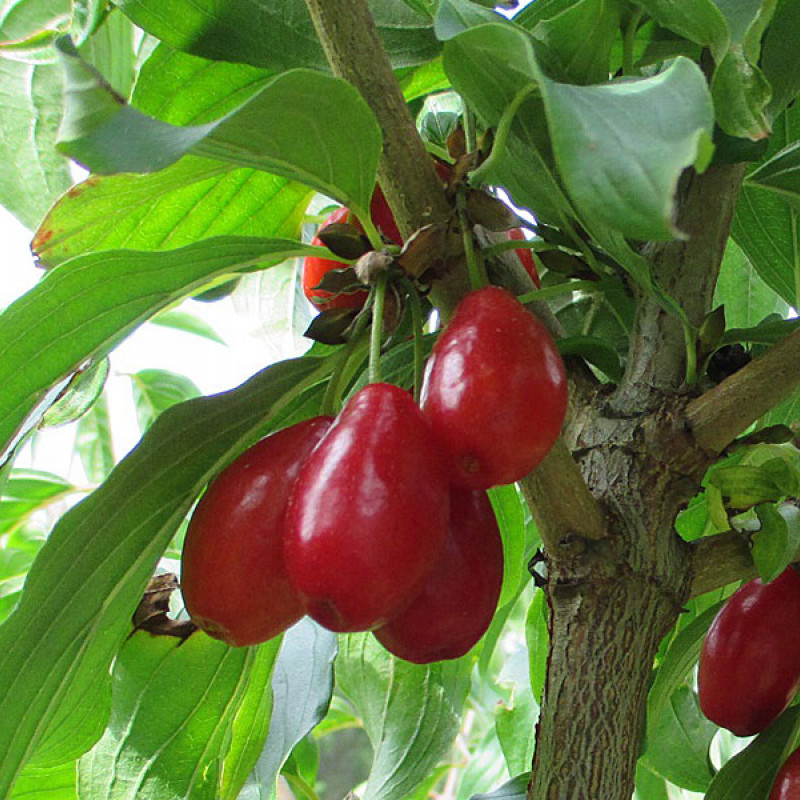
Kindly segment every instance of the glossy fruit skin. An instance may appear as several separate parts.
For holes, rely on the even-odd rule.
[[[446,536],[449,515],[447,467],[428,424],[409,394],[395,385],[371,384],[355,393],[305,465],[290,498],[285,541],[286,566],[292,583],[306,598],[309,615],[328,629],[338,632],[368,630],[383,624],[411,599],[430,570]]]
[[[473,491],[454,488],[451,492],[450,523],[447,537],[434,566],[419,592],[411,602],[385,625],[375,630],[374,635],[388,651],[405,660],[420,664],[460,657],[469,651],[485,633],[493,618],[502,585],[504,565],[502,541],[490,500],[484,491]]]
[[[532,250],[528,248],[520,248],[515,251],[523,266],[537,288],[541,288],[541,281],[533,254]],[[525,241],[526,239],[522,228],[516,228],[506,232],[506,236],[507,240]]]
[[[554,341],[541,322],[531,314],[506,290],[492,286],[470,293],[458,306],[451,320],[437,341],[426,366],[421,405],[450,457],[452,483],[464,488],[481,489],[518,480],[526,475],[542,460],[558,437],[565,416],[567,401],[567,384],[564,366]]]
[[[214,479],[198,504],[190,521],[183,548],[181,585],[185,603],[192,619],[211,636],[239,646],[264,642],[285,630],[305,614],[305,606],[302,598],[289,583],[283,560],[283,541],[285,514],[290,491],[304,462],[332,424],[331,417],[316,417],[272,434],[243,453]]]
[[[800,796],[800,748],[797,748],[784,763],[780,769],[774,781],[769,795],[768,800],[797,800]]]
[[[766,586],[760,579],[752,580],[735,592],[718,613],[708,631],[702,649],[699,663],[698,684],[700,705],[703,712],[710,720],[740,736],[754,735],[768,727],[789,705],[800,687],[800,575],[791,566]]]
[[[369,292],[362,291],[334,296],[329,292],[316,289],[326,273],[333,269],[341,269],[346,266],[343,262],[311,256],[304,258],[302,276],[303,290],[309,301],[321,310],[361,309]],[[396,245],[402,244],[402,239],[391,211],[380,187],[376,186],[370,205],[370,214],[373,222],[384,237]],[[363,227],[348,208],[340,207],[332,212],[320,225],[320,229],[335,223],[351,223],[363,232]],[[310,243],[317,246],[325,246],[317,234]]]

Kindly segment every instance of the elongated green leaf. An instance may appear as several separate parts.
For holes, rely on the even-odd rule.
[[[119,10],[111,9],[99,25],[80,47],[81,56],[104,76],[114,90],[122,97],[128,97],[135,78],[135,58],[134,47],[135,29],[132,23]]]
[[[711,0],[695,0],[688,4],[680,0],[635,0],[644,10],[663,27],[673,31],[690,40],[710,48],[716,61],[721,60],[728,48],[730,41],[730,32],[724,16],[716,3]]]
[[[670,800],[666,783],[663,778],[657,775],[647,768],[641,760],[637,763],[635,790],[633,800]]]
[[[175,50],[161,42],[142,65],[130,103],[143,113],[174,125],[197,125],[215,120],[233,111],[260,91],[274,75],[274,71],[244,64],[209,60]]]
[[[113,468],[115,463],[111,433],[108,403],[104,394],[98,398],[91,410],[78,421],[75,446],[87,477],[91,482],[99,484],[106,478]]]
[[[164,253],[139,253],[132,251],[111,251],[75,259],[50,272],[34,289],[7,308],[0,317],[0,372],[4,388],[0,401],[0,441],[7,446],[34,407],[44,398],[56,382],[63,380],[88,359],[104,355],[144,320],[216,276],[260,262],[276,262],[294,254],[310,252],[310,247],[291,240],[221,237]]]
[[[176,800],[187,797],[218,800],[223,760],[230,745],[234,719],[246,695],[257,705],[261,694],[269,695],[269,677],[279,646],[279,639],[258,648],[232,648],[197,631],[184,642],[173,637],[152,635],[141,632],[128,639],[116,658],[113,672],[111,717],[102,739],[79,761],[79,790],[81,797],[108,800]]]
[[[753,741],[749,746],[726,763],[715,778],[705,796],[705,800],[728,800],[733,797],[739,800],[765,800],[776,773],[782,761],[786,757],[795,737],[800,713],[800,708],[794,707],[784,712],[779,719]]]
[[[748,175],[747,180],[748,184],[762,187],[778,193],[797,206],[800,199],[800,142],[793,142],[758,167]]]
[[[468,0],[440,0],[434,19],[434,32],[439,40],[444,41],[471,27],[488,22],[499,22],[502,18],[495,12]]]
[[[770,120],[774,120],[800,91],[800,63],[795,56],[794,46],[800,36],[800,5],[790,0],[778,0],[772,22],[763,42],[761,68],[772,89],[772,97],[767,107],[767,115]]]
[[[265,432],[303,391],[326,376],[330,368],[325,360],[304,358],[271,366],[238,389],[217,396],[189,401],[166,411],[130,455],[121,462],[104,485],[60,520],[30,571],[24,593],[16,611],[0,629],[0,700],[5,722],[0,728],[0,795],[6,794],[23,765],[37,752],[37,764],[66,760],[87,750],[103,732],[109,709],[109,664],[129,631],[131,616],[163,550],[203,486],[236,454]],[[313,408],[298,409],[313,414],[322,390],[307,394]]]
[[[643,757],[644,763],[653,771],[672,783],[692,791],[703,792],[708,788],[713,776],[709,753],[711,742],[717,731],[717,726],[704,717],[700,709],[697,697],[687,685],[678,687],[671,695],[668,702],[663,708],[660,718],[648,721],[647,750]]]
[[[267,738],[255,768],[245,784],[262,788],[266,796],[270,796],[282,766],[294,748],[326,714],[333,689],[333,665],[337,650],[337,637],[306,618],[285,634],[272,682],[274,702]]]
[[[300,68],[274,77],[257,95],[221,120],[182,128],[148,117],[120,102],[94,71],[81,61],[69,40],[59,40],[70,100],[59,136],[61,150],[97,173],[150,172],[165,168],[190,151],[236,165],[274,173],[309,185],[366,215],[375,182],[378,156],[381,150],[381,134],[374,116],[359,92],[345,81]]]
[[[78,800],[77,789],[77,762],[68,762],[62,765],[51,768],[29,768],[23,771],[8,800]]]
[[[140,431],[144,432],[150,427],[160,414],[173,405],[187,400],[202,394],[196,386],[189,378],[165,370],[147,369],[130,375],[134,399]]]
[[[514,485],[494,487],[488,492],[503,541],[504,573],[501,593],[496,606],[501,607],[511,600],[517,594],[522,575],[525,569],[526,535],[525,517],[521,500]]]
[[[41,425],[54,426],[62,425],[80,418],[91,408],[103,390],[110,370],[108,358],[104,358],[86,365],[75,374],[61,397],[47,410],[42,419]]]
[[[525,800],[530,779],[530,772],[526,772],[513,778],[494,791],[487,793],[476,794],[472,796],[470,800]]]
[[[684,682],[690,670],[698,660],[706,632],[723,603],[718,601],[700,614],[675,637],[664,659],[659,667],[649,693],[647,719],[648,731],[651,725],[657,724],[666,710],[673,694]]]
[[[3,110],[3,120],[0,129],[0,162],[4,165],[0,172],[0,202],[25,225],[32,229],[36,227],[50,205],[71,183],[67,161],[54,148],[63,105],[62,91],[63,79],[57,66],[29,64],[0,58],[0,106]]]
[[[711,86],[717,122],[724,132],[734,137],[747,138],[757,141],[770,135],[771,127],[766,114],[766,108],[771,96],[771,89],[767,80],[759,68],[747,60],[741,45],[736,44],[727,53],[715,71]]]
[[[210,0],[115,0],[116,4],[139,26],[176,49],[214,60],[230,60],[281,71],[297,67],[309,67],[328,71],[329,67],[315,34],[304,0],[281,0],[277,2],[262,3],[257,0],[233,0],[222,6]],[[370,6],[384,45],[395,68],[414,66],[434,58],[438,49],[428,16],[417,13],[400,0],[371,0]]]
[[[150,320],[150,323],[163,327],[186,332],[193,335],[202,337],[218,344],[225,345],[225,342],[208,322],[190,313],[176,310],[169,310],[158,315]]]
[[[42,471],[21,469],[12,470],[3,490],[0,505],[0,533],[7,533],[23,524],[29,516],[38,510],[76,491],[71,482],[59,476]]]
[[[336,667],[338,686],[349,699],[363,722],[373,748],[373,761],[363,800],[402,800],[410,795],[449,748],[459,728],[460,712],[464,699],[469,666],[463,659],[424,666],[412,664],[395,658],[382,648],[369,633],[342,637]]]
[[[68,191],[47,214],[33,240],[32,247],[42,266],[51,268],[70,258],[87,253],[122,248],[159,251],[173,249],[219,235],[231,235],[297,238],[311,192],[305,186],[261,171],[235,168],[217,161],[189,156],[153,175],[92,176]]]

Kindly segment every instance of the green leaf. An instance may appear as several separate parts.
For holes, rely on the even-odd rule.
[[[22,772],[8,800],[79,800],[77,793],[77,763],[73,761],[51,768],[27,768]]]
[[[777,313],[784,318],[788,309],[786,302],[764,283],[743,251],[733,239],[729,239],[726,248],[714,295],[714,305],[724,304],[727,325],[734,329],[752,329],[769,315]]]
[[[267,738],[260,756],[245,786],[260,787],[268,793],[272,791],[282,766],[294,748],[326,714],[330,703],[334,680],[333,665],[337,652],[337,637],[306,617],[285,634],[273,677],[273,707]]]
[[[691,4],[681,0],[636,0],[637,4],[663,27],[673,31],[685,38],[710,48],[715,59],[718,63],[728,49],[730,42],[730,32],[725,18],[716,3],[711,0],[692,0]]]
[[[644,762],[652,771],[673,783],[691,791],[702,792],[707,789],[713,776],[709,753],[711,742],[718,729],[716,725],[705,718],[700,709],[697,697],[688,686],[682,685],[672,692],[658,719],[648,720],[647,749],[643,757]]]
[[[176,310],[168,310],[157,315],[150,320],[151,324],[196,335],[224,346],[226,342],[214,329],[208,322],[190,313]]]
[[[793,562],[800,545],[800,509],[793,505],[783,505],[778,508],[771,504],[762,504],[755,507],[761,528],[752,535],[752,557],[760,576],[764,582],[772,581],[785,570],[788,565]]]
[[[669,800],[669,796],[666,783],[663,778],[655,774],[646,767],[641,759],[637,764],[635,784],[635,790],[633,800]]]
[[[156,369],[146,369],[130,375],[134,400],[140,430],[143,434],[167,408],[200,395],[200,391],[189,378],[169,371]]]
[[[539,710],[539,705],[533,694],[530,686],[527,654],[524,649],[519,649],[505,660],[501,673],[497,678],[497,683],[509,691],[508,698],[497,705],[495,711],[495,732],[505,758],[507,768],[510,774],[518,773],[531,765],[535,744],[536,726]]]
[[[472,27],[489,22],[498,22],[503,19],[494,11],[467,0],[439,0],[438,8],[434,17],[434,31],[439,41],[445,41]]]
[[[318,41],[309,15],[303,0],[281,0],[277,2],[262,3],[257,0],[233,0],[222,6],[212,0],[115,0],[116,4],[141,28],[173,47],[211,60],[234,61],[282,71],[297,67],[310,67],[327,71],[329,67]],[[416,66],[433,58],[438,50],[429,17],[416,12],[400,0],[372,0],[370,4],[377,27],[394,67]]]
[[[792,0],[778,0],[773,19],[764,39],[762,50],[761,68],[772,89],[772,97],[766,109],[767,116],[770,121],[774,120],[796,96],[800,88],[800,63],[796,57],[795,45],[800,35],[800,6]]]
[[[373,748],[373,763],[362,800],[404,800],[416,788],[450,748],[460,725],[460,714],[466,691],[470,664],[465,659],[422,666],[396,659],[381,647],[370,633],[341,637],[339,656],[336,663],[337,684],[361,718]]]
[[[759,68],[747,60],[740,45],[733,45],[715,71],[711,84],[711,89],[717,122],[724,132],[735,137],[746,138],[757,141],[770,135],[771,127],[766,115],[766,108],[772,95],[769,83]]]
[[[212,800],[220,797],[219,788],[226,753],[230,745],[234,719],[245,697],[257,705],[260,694],[269,694],[269,677],[278,649],[279,639],[258,648],[232,648],[199,632],[184,640],[140,632],[129,638],[116,657],[112,680],[112,708],[108,726],[102,738],[79,762],[79,791],[82,796],[137,800],[169,800],[188,797]],[[252,692],[254,682],[261,691]]]
[[[498,608],[503,606],[516,596],[525,568],[526,534],[525,517],[521,499],[514,485],[494,487],[488,491],[503,542],[504,574],[501,592],[497,605]]]
[[[529,660],[530,682],[534,697],[537,701],[541,703],[545,683],[550,643],[548,620],[548,609],[544,591],[538,590],[534,595],[527,612],[525,623],[525,637]]]
[[[674,226],[674,197],[680,173],[698,159],[703,139],[710,139],[713,125],[713,111],[705,80],[697,65],[682,57],[677,59],[663,72],[653,77],[612,83],[595,87],[583,87],[544,81],[542,87],[557,164],[571,198],[588,223],[599,226],[609,226],[628,237],[644,240],[670,239],[681,233]],[[661,155],[656,162],[652,156],[653,151]]]
[[[709,482],[720,490],[723,496],[728,498],[727,506],[738,509],[745,509],[762,502],[779,500],[784,493],[782,489],[768,472],[759,466],[741,464],[717,469],[709,476]]]
[[[311,247],[291,240],[220,237],[164,253],[140,253],[132,251],[112,251],[73,259],[47,274],[33,289],[6,309],[0,317],[0,376],[4,388],[0,401],[0,441],[8,447],[33,408],[46,401],[53,385],[64,380],[90,358],[101,358],[143,321],[218,275],[266,261],[276,262],[292,255],[310,253]]]
[[[572,336],[559,339],[557,343],[561,356],[579,356],[600,370],[612,381],[618,383],[622,378],[622,367],[619,354],[615,348],[605,340],[589,336]]]
[[[701,613],[675,636],[657,672],[648,696],[647,725],[649,739],[650,735],[650,727],[658,725],[669,706],[673,693],[684,684],[687,674],[697,662],[707,630],[723,603],[721,601],[714,604]]]
[[[797,207],[800,202],[800,142],[793,142],[758,167],[747,176],[747,184],[761,187],[775,192]]]
[[[307,187],[280,177],[252,169],[235,168],[218,161],[189,156],[152,175],[93,176],[69,190],[47,214],[33,240],[32,247],[42,266],[52,268],[75,256],[121,248],[149,251],[169,250],[221,235],[299,238],[301,222],[311,194]]]
[[[80,418],[91,408],[103,390],[109,373],[110,366],[107,357],[83,367],[75,374],[61,397],[44,413],[41,425],[54,426],[62,425]]]
[[[213,121],[234,111],[264,88],[276,71],[225,61],[212,61],[175,50],[160,42],[141,67],[130,103],[143,113],[174,125],[196,125]]]
[[[601,83],[608,80],[610,69],[610,56],[620,28],[620,3],[616,0],[581,0],[553,18],[541,21],[530,31],[536,42],[535,51],[542,67],[549,77],[566,83],[583,84]]]
[[[800,326],[800,322],[797,318],[791,319],[776,319],[772,317],[764,320],[753,328],[732,328],[726,331],[719,344],[723,345],[738,342],[769,346],[782,340],[792,333]]]
[[[0,505],[0,534],[5,534],[23,525],[31,514],[75,492],[76,488],[71,482],[57,475],[36,470],[24,469],[12,470],[3,490]]]
[[[68,40],[59,40],[62,63],[66,71],[69,101],[59,137],[61,151],[98,173],[129,172],[152,172],[165,168],[189,152],[241,166],[274,173],[308,185],[366,215],[375,182],[377,163],[381,148],[381,134],[372,112],[358,91],[346,81],[299,68],[272,78],[258,94],[222,119],[202,125],[179,127],[145,116],[113,95],[100,77],[81,60]]]
[[[121,12],[112,9],[105,17],[100,25],[79,48],[81,56],[104,76],[116,93],[123,97],[128,97],[135,80],[135,58],[134,47],[135,29],[132,23]]]
[[[115,464],[107,398],[102,394],[95,403],[92,409],[78,421],[75,446],[88,479],[94,483],[99,484],[108,476]]]
[[[0,203],[19,219],[21,223],[31,229],[35,228],[51,204],[71,183],[68,162],[54,149],[63,105],[63,79],[58,66],[46,64],[31,64],[0,58],[0,106],[3,110],[3,122],[0,137],[0,161],[3,165],[0,175]]]
[[[799,720],[800,708],[794,707],[784,712],[777,720],[742,751],[725,764],[716,776],[705,796],[705,800],[765,800],[777,772],[793,743]]]
[[[513,778],[492,792],[473,795],[469,800],[526,800],[528,785],[530,781],[531,773],[527,772]]]
[[[18,609],[0,628],[0,700],[5,720],[0,729],[0,796],[6,793],[22,766],[36,752],[37,765],[76,757],[95,742],[106,724],[110,689],[108,667],[129,631],[132,614],[165,547],[204,485],[232,458],[280,420],[292,413],[318,413],[321,388],[301,396],[302,391],[324,379],[331,369],[326,360],[303,358],[271,366],[234,391],[207,398],[199,398],[167,410],[98,490],[67,513],[57,525],[30,571]],[[307,396],[302,406],[291,404]]]

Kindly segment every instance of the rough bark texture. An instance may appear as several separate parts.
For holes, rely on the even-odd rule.
[[[676,511],[697,491],[697,473],[702,473],[703,459],[697,457],[690,437],[679,439],[677,451],[693,457],[677,459],[670,443],[684,408],[685,345],[681,326],[650,297],[640,297],[625,379],[615,393],[575,419],[567,437],[589,489],[604,511],[608,538],[598,542],[576,537],[567,547],[548,553],[551,649],[529,794],[530,800],[628,800],[632,795],[653,659],[660,640],[675,621],[691,590],[692,550],[674,532]],[[643,249],[657,281],[682,305],[696,326],[709,309],[742,173],[739,166],[712,169],[702,176],[691,173],[681,182],[678,224],[690,237],[688,241],[649,245]]]

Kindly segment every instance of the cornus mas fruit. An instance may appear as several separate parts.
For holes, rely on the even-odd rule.
[[[190,521],[183,550],[181,587],[187,609],[195,622],[210,635],[233,645],[249,645],[265,641],[280,633],[305,614],[305,603],[289,582],[284,565],[283,550],[284,520],[290,490],[303,463],[331,425],[331,417],[317,417],[274,433],[247,450],[215,478],[200,501]]]
[[[768,800],[795,800],[800,797],[800,747],[793,752],[782,766],[777,775],[774,781],[769,795]]]
[[[758,579],[752,580],[733,594],[716,616],[707,633],[700,656],[698,678],[699,700],[702,711],[710,720],[740,736],[749,736],[764,730],[788,707],[800,687],[800,575],[790,567],[768,585]]]
[[[330,292],[316,288],[328,271],[335,269],[341,269],[346,265],[335,260],[309,256],[304,259],[302,281],[305,295],[314,305],[322,310],[349,309],[357,309],[362,307],[367,297],[367,291],[361,291],[333,296]],[[370,211],[373,222],[384,237],[395,244],[402,244],[402,239],[390,209],[380,188],[376,187],[371,200]],[[335,223],[351,223],[363,231],[362,226],[348,208],[341,207],[333,211],[321,224],[320,229]],[[311,240],[313,245],[324,245],[318,235]]]
[[[508,291],[497,287],[488,287],[471,293],[458,306],[451,320],[437,341],[427,363],[421,405],[450,457],[452,483],[466,488],[481,489],[518,480],[530,472],[544,457],[557,439],[566,412],[567,388],[564,366],[554,341],[541,322],[530,314]]]
[[[285,546],[286,565],[292,584],[306,598],[309,615],[321,624],[334,631],[368,630],[383,624],[412,598],[431,569],[448,531],[448,487],[446,467],[428,423],[408,393],[393,385],[372,383],[355,394],[307,461],[292,492],[287,519]]]
[[[414,599],[385,625],[374,631],[375,637],[393,654],[408,661],[424,663],[461,657],[474,646],[489,627],[495,611],[503,580],[503,553],[502,542],[491,504],[485,492],[453,489],[451,493],[450,523],[447,537],[433,568]]]

